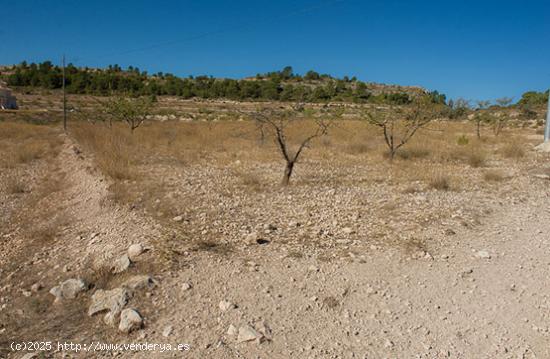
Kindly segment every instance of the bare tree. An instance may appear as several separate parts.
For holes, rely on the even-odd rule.
[[[477,101],[476,102],[477,106],[476,107],[476,112],[474,116],[474,120],[476,124],[476,130],[477,138],[480,139],[481,137],[481,124],[485,122],[490,122],[489,115],[485,110],[490,106],[490,101],[483,100],[479,100]]]
[[[151,112],[152,106],[152,102],[150,98],[113,97],[105,103],[105,112],[109,117],[109,122],[111,127],[112,119],[116,120],[126,122],[132,132],[146,121]]]
[[[506,119],[506,115],[499,114],[499,116],[495,116],[494,121],[494,132],[495,136],[498,136],[504,126],[504,120]],[[503,108],[507,107],[511,104],[513,100],[511,98],[507,97],[503,97],[495,100],[498,105]]]
[[[312,111],[306,110],[301,105],[294,106],[293,111],[286,111],[263,109],[252,114],[258,128],[261,132],[262,137],[271,135],[281,154],[286,163],[284,173],[281,184],[286,187],[289,183],[295,165],[303,152],[304,149],[309,147],[312,141],[316,138],[323,136],[327,134],[330,126],[330,122],[326,120],[313,117]],[[292,146],[288,138],[288,128],[290,124],[298,120],[307,120],[309,119],[315,123],[314,129],[303,138],[296,142],[297,146]]]
[[[420,99],[407,109],[402,109],[390,107],[388,111],[367,112],[368,121],[372,124],[381,127],[388,150],[390,161],[394,159],[396,152],[410,140],[419,130],[427,125],[433,120],[442,115],[442,110],[439,105],[432,104],[426,99]]]
[[[450,107],[449,118],[452,119],[460,119],[470,112],[471,108],[471,106],[470,101],[463,98],[458,98],[458,99],[449,101],[449,109]]]

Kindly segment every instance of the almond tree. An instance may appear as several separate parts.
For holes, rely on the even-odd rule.
[[[498,136],[504,126],[504,120],[506,119],[506,115],[503,116],[502,112],[499,116],[495,116],[494,127],[494,132],[495,136]],[[512,99],[507,97],[503,97],[503,98],[496,99],[495,101],[501,108],[505,108],[509,106],[512,102],[513,101]]]
[[[419,130],[427,125],[433,120],[442,115],[443,109],[441,105],[432,104],[427,98],[423,98],[416,101],[413,105],[406,109],[390,107],[388,111],[367,112],[368,122],[381,128],[388,151],[390,162],[394,159],[396,152],[410,140]]]
[[[312,111],[307,110],[300,106],[295,106],[292,111],[281,111],[265,109],[256,112],[252,115],[262,133],[262,136],[271,136],[276,144],[279,151],[286,163],[284,173],[281,184],[286,187],[289,183],[295,165],[303,152],[304,149],[309,147],[312,141],[316,138],[326,135],[331,124],[326,120],[313,117]],[[297,141],[297,146],[292,146],[288,136],[288,128],[290,124],[299,120],[312,120],[315,124],[314,129],[303,138]]]
[[[109,100],[105,105],[105,112],[110,118],[110,125],[112,119],[125,122],[127,123],[132,133],[137,128],[144,123],[151,113],[152,106],[152,102],[150,98],[142,98],[114,97]]]
[[[490,101],[481,100],[477,100],[476,112],[473,118],[476,124],[476,130],[477,138],[480,139],[481,137],[481,124],[484,122],[488,122],[490,121],[489,114],[485,111],[490,105]]]

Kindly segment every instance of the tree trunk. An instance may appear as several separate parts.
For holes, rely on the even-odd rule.
[[[395,156],[396,150],[397,149],[392,148],[390,148],[389,153],[390,164],[391,162],[392,164]]]
[[[284,186],[288,186],[290,181],[290,178],[292,174],[294,165],[294,162],[287,162],[285,169],[284,174],[282,181],[282,185]]]

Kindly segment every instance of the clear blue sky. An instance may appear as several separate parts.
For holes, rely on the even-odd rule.
[[[79,66],[103,67],[109,64],[132,65],[151,73],[162,71],[182,76],[204,74],[220,77],[243,77],[277,69],[290,65],[301,74],[310,69],[339,76],[356,75],[360,80],[407,85],[418,85],[445,93],[451,98],[490,99],[504,96],[515,97],[528,90],[546,90],[550,85],[550,1],[535,0],[513,1],[451,1],[343,0],[339,1],[319,0],[175,1],[103,1],[44,1],[0,0],[2,19],[0,27],[0,64],[6,64],[51,59],[58,64],[62,53],[66,53],[68,60]]]

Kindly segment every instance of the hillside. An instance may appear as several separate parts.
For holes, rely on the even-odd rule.
[[[354,77],[345,77],[341,79],[311,71],[302,76],[293,73],[291,67],[287,67],[283,70],[241,79],[217,78],[202,76],[183,78],[170,74],[160,72],[152,75],[131,66],[124,70],[115,64],[105,69],[79,68],[69,64],[66,69],[66,77],[67,91],[72,94],[108,95],[114,93],[156,96],[164,95],[177,96],[185,99],[194,98],[266,101],[335,102],[405,104],[421,96],[430,96],[434,103],[445,103],[445,96],[436,91],[430,92],[420,87],[389,85],[359,81]],[[62,69],[48,61],[37,64],[24,62],[18,65],[0,67],[0,78],[4,79],[11,87],[58,89],[62,87]]]

